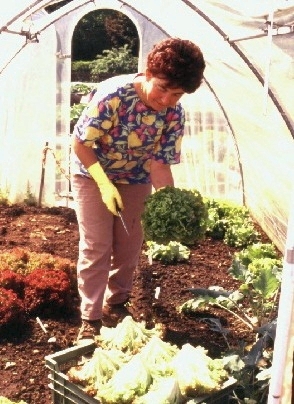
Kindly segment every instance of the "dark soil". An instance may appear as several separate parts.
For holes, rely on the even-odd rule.
[[[189,262],[167,266],[154,261],[150,266],[143,248],[138,269],[135,275],[133,292],[130,300],[132,313],[135,320],[144,320],[151,326],[159,322],[166,326],[166,340],[179,345],[188,342],[194,345],[201,345],[207,349],[210,356],[217,357],[227,350],[227,345],[222,335],[211,330],[204,317],[217,316],[230,331],[227,337],[231,346],[238,347],[240,341],[252,341],[255,336],[250,334],[239,321],[221,311],[214,310],[194,317],[181,314],[177,311],[178,307],[193,296],[186,288],[198,287],[206,288],[217,284],[228,290],[234,289],[238,284],[227,273],[236,249],[227,246],[221,241],[216,241],[206,238],[191,249]],[[43,331],[36,319],[32,318],[13,335],[6,334],[0,338],[0,394],[16,402],[22,400],[29,404],[52,404],[51,392],[48,386],[48,370],[45,366],[45,356],[72,346],[80,323],[78,308],[79,302],[77,296],[72,303],[72,312],[64,318],[40,318],[47,327],[47,334]],[[44,252],[77,261],[79,236],[75,213],[71,208],[42,208],[18,206],[0,206],[0,252],[19,247],[26,248],[36,252]],[[159,299],[155,299],[155,287],[160,287]],[[263,233],[263,242],[269,241]],[[55,342],[48,341],[51,337],[55,337]]]

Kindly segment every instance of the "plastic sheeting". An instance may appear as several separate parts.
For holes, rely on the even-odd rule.
[[[12,201],[25,195],[28,185],[32,193],[37,193],[40,179],[42,149],[47,141],[68,173],[67,160],[69,145],[69,109],[71,36],[77,23],[88,12],[107,7],[119,10],[131,18],[137,27],[141,45],[139,66],[143,66],[146,55],[153,43],[168,35],[188,38],[199,44],[203,50],[207,64],[203,89],[184,101],[188,112],[187,135],[183,144],[182,171],[175,167],[176,183],[189,188],[196,186],[203,195],[244,201],[256,219],[280,249],[284,249],[292,189],[293,157],[293,105],[290,101],[294,90],[293,67],[293,25],[291,21],[293,1],[264,1],[196,0],[151,0],[147,2],[110,0],[96,2],[88,0],[76,0],[49,15],[41,9],[51,2],[46,0],[32,1],[27,0],[22,2],[12,1],[1,15],[2,27],[0,38],[1,50],[0,67],[1,105],[5,105],[0,117],[1,136],[0,141],[1,158],[0,190],[9,189],[9,196]],[[58,194],[68,190],[68,180],[60,172],[50,152],[47,156],[43,204],[53,204]],[[213,93],[214,103],[207,102],[207,88]],[[21,167],[22,176],[12,168],[16,161]],[[9,21],[8,30],[23,32],[19,35],[7,32],[5,26]],[[23,146],[29,138],[29,148]],[[27,29],[29,36],[23,35]]]
[[[1,55],[0,60],[0,103],[1,107],[0,122],[0,154],[1,160],[0,167],[0,190],[2,198],[7,196],[10,201],[17,202],[33,197],[38,199],[42,169],[43,150],[47,141],[55,150],[56,138],[55,132],[56,122],[56,91],[55,87],[56,75],[55,59],[56,45],[55,31],[53,26],[42,35],[42,43],[29,42],[24,35],[2,31],[0,38]],[[54,162],[49,157],[46,163],[47,177],[46,186],[43,191],[44,197],[50,205],[54,204],[55,175],[53,170]],[[21,32],[23,25],[18,20],[9,27],[12,31]],[[14,15],[8,6],[5,13],[1,15],[1,21],[6,24],[9,10],[11,19]],[[41,13],[34,18],[41,18]],[[12,3],[17,12],[16,5]]]
[[[176,186],[181,188],[201,190],[202,195],[217,199],[227,199],[241,205],[243,204],[243,189],[241,169],[238,152],[231,130],[224,115],[208,87],[204,83],[196,93],[192,95],[184,96],[181,101],[184,106],[186,114],[186,118],[185,135],[182,142],[182,154],[181,163],[172,167]]]
[[[256,219],[280,250],[286,252],[282,300],[293,309],[293,229],[287,229],[289,216],[293,217],[291,198],[294,193],[293,185],[294,151],[294,105],[292,99],[294,91],[294,0],[239,0],[151,0],[147,1],[129,0],[76,0],[49,15],[42,8],[59,0],[9,0],[1,10],[0,21],[0,103],[0,197],[6,194],[11,202],[21,201],[30,194],[39,196],[42,170],[44,175],[43,204],[51,205],[56,203],[58,194],[68,189],[69,126],[71,47],[72,33],[77,23],[86,13],[102,8],[111,8],[125,13],[136,25],[140,40],[139,68],[143,67],[147,53],[154,43],[167,36],[176,36],[189,39],[199,44],[206,58],[205,85],[194,94],[183,99],[187,115],[186,133],[184,138],[182,163],[174,169],[176,185],[188,188],[196,188],[205,196],[244,202]],[[289,402],[291,380],[283,375],[284,368],[277,366],[270,393],[270,404],[285,404]],[[289,374],[292,368],[293,332],[290,327],[288,335],[282,332],[284,325],[291,325],[291,317],[279,316],[278,327],[278,343],[285,345],[282,356]],[[47,153],[46,164],[41,165],[46,142],[55,154]],[[273,360],[279,364],[280,357],[278,349]],[[64,173],[60,175],[59,162],[64,165]],[[286,310],[284,304],[278,309],[281,314]],[[286,254],[291,251],[290,260]]]
[[[237,9],[241,2],[224,1],[204,1],[181,1],[181,12],[179,12],[179,1],[170,1],[168,9],[163,2],[157,1],[154,7],[144,2],[140,7],[141,11],[164,30],[176,36],[189,38],[199,44],[204,52],[207,63],[205,74],[206,81],[213,91],[225,113],[239,151],[244,188],[244,200],[254,216],[282,251],[286,237],[287,219],[290,207],[290,197],[292,188],[293,158],[294,145],[292,136],[293,126],[291,119],[293,115],[293,105],[286,96],[294,91],[294,82],[291,78],[293,62],[291,47],[293,33],[281,40],[269,42],[268,36],[264,34],[263,28],[271,2],[263,2],[263,9],[258,11],[263,14],[256,17],[252,12],[257,13],[255,8]],[[279,94],[279,103],[266,91],[267,69],[270,61],[269,89],[275,94]],[[182,24],[173,24],[177,14],[181,16]],[[136,7],[136,1],[129,1],[132,7]],[[279,71],[287,71],[287,74],[278,74]],[[280,42],[286,43],[282,49]],[[211,182],[215,182],[215,177],[211,177]],[[279,91],[282,86],[288,89]],[[244,37],[253,39],[239,40]]]

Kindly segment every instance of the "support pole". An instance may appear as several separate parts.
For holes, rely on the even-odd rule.
[[[294,333],[294,206],[293,203],[289,205],[292,209],[289,219],[285,254],[278,313],[277,325],[272,364],[272,374],[269,389],[268,404],[292,404],[294,397],[292,397],[293,367]]]
[[[42,197],[44,185],[45,171],[46,159],[48,147],[48,142],[46,142],[45,145],[45,147],[43,151],[42,167],[41,174],[41,179],[39,192],[38,207],[41,207],[42,201]]]

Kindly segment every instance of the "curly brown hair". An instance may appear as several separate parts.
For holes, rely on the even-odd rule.
[[[154,46],[152,50],[149,53],[147,59],[147,68],[153,76],[163,78],[168,81],[168,85],[172,88],[182,88],[185,93],[193,93],[200,86],[203,79],[203,74],[205,67],[205,62],[202,52],[198,46],[189,40],[186,40],[178,38],[167,38]]]

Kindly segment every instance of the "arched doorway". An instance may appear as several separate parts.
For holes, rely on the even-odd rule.
[[[148,20],[142,15],[131,8],[123,5],[118,1],[110,2],[106,0],[101,2],[97,5],[91,2],[84,5],[72,11],[55,22],[56,33],[57,37],[56,62],[56,106],[57,110],[56,131],[56,149],[58,152],[57,162],[59,166],[59,170],[57,170],[56,193],[57,202],[67,204],[70,197],[69,166],[70,142],[70,122],[69,118],[70,110],[71,68],[72,64],[72,41],[75,28],[79,22],[86,14],[104,9],[114,10],[124,14],[131,20],[137,29],[139,41],[138,58],[138,70],[141,70],[145,64],[146,55],[155,43],[167,36],[165,32]]]

